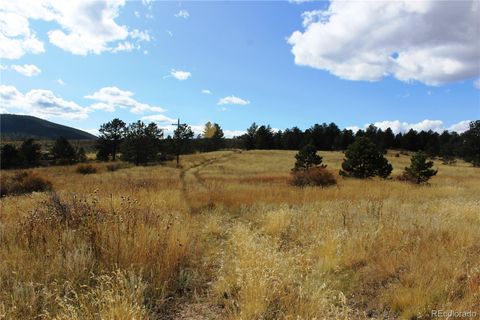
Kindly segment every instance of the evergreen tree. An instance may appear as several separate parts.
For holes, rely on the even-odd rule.
[[[39,165],[40,158],[41,156],[41,151],[40,153],[41,148],[40,144],[35,143],[35,139],[28,139],[24,141],[20,147],[19,151],[19,155],[21,159],[23,166],[28,167],[34,167]]]
[[[339,171],[340,175],[345,176],[359,178],[369,178],[375,176],[379,176],[383,178],[387,178],[393,169],[391,165],[375,145],[375,144],[365,137],[358,137],[353,144],[348,147],[345,153],[346,158],[344,160],[342,164],[342,170]]]
[[[147,125],[141,121],[136,122],[131,124],[126,128],[125,133],[124,140],[122,144],[122,159],[126,161],[134,163],[135,165],[144,164],[156,160],[160,149],[160,140],[163,136],[163,130],[158,128],[156,124],[153,122]]]
[[[417,151],[412,157],[410,166],[405,168],[404,177],[411,181],[412,181],[418,184],[426,183],[431,177],[437,174],[437,170],[431,169],[433,166],[433,161],[427,161],[427,155],[421,151]]]
[[[258,127],[256,123],[255,122],[247,129],[247,133],[241,137],[244,143],[244,147],[248,150],[254,149],[255,147],[255,142],[257,134]]]
[[[70,164],[75,162],[77,158],[77,156],[76,152],[74,148],[65,137],[60,137],[58,138],[57,138],[51,150],[51,153],[54,159],[61,164]]]
[[[480,166],[480,120],[470,122],[469,129],[462,134],[462,142],[461,155],[464,160],[468,162],[472,163],[473,166],[478,167]]]
[[[3,169],[8,169],[20,166],[21,162],[21,157],[20,159],[19,153],[15,145],[11,144],[6,144],[1,147],[0,158],[0,168]]]
[[[308,144],[299,150],[299,151],[295,156],[296,160],[294,168],[291,170],[296,171],[306,171],[313,167],[319,166],[325,169],[326,165],[322,164],[322,157],[317,154],[317,150],[313,144]]]
[[[97,152],[97,159],[99,160],[108,161],[109,157],[114,161],[116,160],[116,156],[120,147],[123,137],[126,126],[125,122],[117,118],[107,123],[101,125],[100,130],[99,128],[100,135],[97,141],[96,147],[98,151]]]

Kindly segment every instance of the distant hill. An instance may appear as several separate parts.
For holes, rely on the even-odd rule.
[[[56,139],[61,136],[71,140],[92,140],[97,138],[93,135],[81,130],[47,121],[36,117],[23,115],[5,114],[0,114],[0,134],[2,139],[9,140],[21,140],[27,138],[32,138],[44,140]]]

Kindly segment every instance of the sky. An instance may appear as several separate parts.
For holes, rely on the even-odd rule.
[[[198,134],[206,121],[219,123],[227,136],[241,135],[253,121],[280,130],[296,126],[304,130],[315,123],[334,122],[341,128],[363,128],[371,123],[383,129],[390,127],[396,132],[408,130],[465,131],[470,120],[480,119],[480,1],[443,1],[429,0],[407,1],[167,1],[124,1],[0,0],[0,112],[32,115],[95,133],[101,124],[118,117],[128,123],[137,121],[154,122],[169,132],[177,118],[190,125]]]

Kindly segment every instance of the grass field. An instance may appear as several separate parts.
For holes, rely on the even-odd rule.
[[[105,163],[95,163],[98,173],[86,175],[76,174],[75,166],[40,168],[33,170],[53,183],[54,193],[36,193],[2,198],[0,218],[0,318],[13,319],[366,319],[429,319],[433,309],[480,312],[480,170],[459,161],[455,166],[446,166],[436,162],[439,172],[428,186],[417,186],[394,180],[360,180],[339,178],[337,174],[344,154],[337,152],[321,152],[328,167],[338,179],[338,186],[326,188],[296,188],[288,184],[289,174],[294,162],[294,151],[222,151],[184,156],[180,170],[171,163],[162,166],[128,167],[109,172]],[[409,156],[394,157],[392,153],[387,156],[394,167],[393,177],[398,175],[409,162]]]

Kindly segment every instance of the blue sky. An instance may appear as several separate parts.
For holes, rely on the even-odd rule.
[[[0,9],[0,24],[4,26],[1,37],[1,111],[10,113],[31,114],[74,127],[93,130],[116,116],[129,123],[140,119],[153,120],[168,130],[173,119],[179,117],[197,130],[207,121],[218,122],[229,135],[238,134],[254,121],[280,129],[296,126],[304,129],[315,123],[334,122],[341,127],[360,128],[371,122],[381,127],[391,126],[398,132],[409,128],[464,131],[468,120],[480,119],[480,29],[474,1],[462,1],[463,8],[453,10],[446,4],[425,1],[425,7],[392,6],[385,2],[375,5],[357,2],[358,7],[338,2],[205,2],[113,1],[71,3],[68,7],[58,2],[42,1],[33,4],[26,0]],[[465,23],[452,26],[460,17]]]

